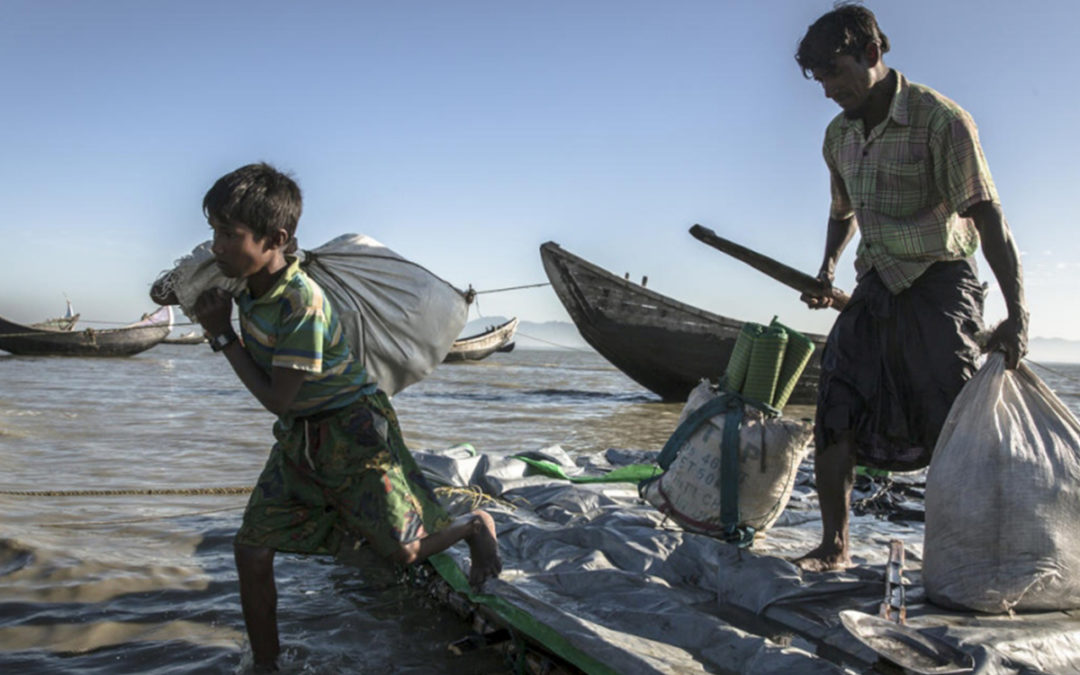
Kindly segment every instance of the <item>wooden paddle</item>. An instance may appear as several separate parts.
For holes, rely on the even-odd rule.
[[[804,294],[831,298],[832,302],[831,307],[841,311],[851,297],[843,291],[825,284],[818,279],[769,257],[716,235],[711,229],[696,224],[688,230],[697,239],[744,262],[780,282]]]

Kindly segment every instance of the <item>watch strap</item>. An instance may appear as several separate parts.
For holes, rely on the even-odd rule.
[[[214,352],[220,352],[232,343],[238,340],[238,337],[235,331],[230,328],[229,330],[209,338],[209,344]]]

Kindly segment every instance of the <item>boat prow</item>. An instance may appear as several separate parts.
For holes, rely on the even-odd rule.
[[[585,341],[622,372],[666,401],[685,401],[690,391],[702,379],[717,380],[722,375],[744,321],[720,315],[686,304],[616,275],[565,250],[552,241],[540,246],[541,259],[551,284]],[[815,402],[821,350],[826,336],[807,334],[816,348],[789,401],[795,404],[809,404]]]
[[[514,346],[512,340],[517,328],[519,320],[515,317],[500,325],[492,327],[481,333],[456,340],[443,360],[444,363],[481,360],[496,352],[510,352]]]
[[[154,312],[144,315],[139,321],[119,328],[98,330],[93,328],[77,331],[52,330],[19,324],[0,318],[0,349],[17,355],[52,356],[129,356],[146,350],[163,341],[173,328],[173,313],[171,307],[161,307]]]

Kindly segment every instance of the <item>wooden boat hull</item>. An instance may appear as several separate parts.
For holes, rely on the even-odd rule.
[[[162,344],[189,345],[204,344],[208,342],[208,341],[204,334],[197,332],[190,332],[174,338],[167,338],[162,341]]]
[[[163,341],[172,329],[173,317],[171,308],[164,307],[129,326],[114,329],[69,331],[42,330],[8,321],[0,317],[0,349],[16,355],[51,356],[129,356],[146,350]]]
[[[552,241],[539,247],[546,275],[585,341],[622,372],[666,401],[685,401],[690,391],[702,378],[716,380],[723,374],[743,321],[712,313],[675,300],[618,276],[566,251]],[[813,404],[816,400],[817,383],[820,372],[820,353],[826,336],[806,334],[817,346],[789,401],[793,404]]]
[[[519,320],[515,317],[506,322],[476,335],[456,340],[443,360],[444,363],[481,360],[496,352],[507,352],[512,350],[514,344],[512,340],[517,328]]]

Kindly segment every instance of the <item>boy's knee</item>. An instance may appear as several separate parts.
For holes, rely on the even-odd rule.
[[[275,551],[272,548],[248,546],[234,541],[234,558],[238,568],[242,567],[246,569],[261,569],[266,568],[272,565]]]

